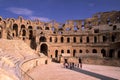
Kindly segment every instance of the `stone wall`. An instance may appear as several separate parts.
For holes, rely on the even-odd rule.
[[[81,54],[88,53],[98,53],[103,54],[103,57],[120,58],[120,48],[119,50],[120,44],[120,11],[112,11],[110,12],[104,12],[96,13],[93,17],[81,20],[67,20],[66,23],[64,23],[62,24],[55,21],[46,22],[42,22],[38,20],[33,21],[29,20],[26,20],[21,17],[17,18],[19,19],[10,18],[4,19],[1,17],[0,18],[0,38],[4,38],[6,39],[13,40],[11,39],[18,40],[16,39],[22,40],[28,44],[32,49],[39,53],[42,53],[51,58],[55,58],[59,59],[59,57],[60,55],[65,53],[70,54],[73,58],[78,53],[83,53]],[[114,44],[114,48],[113,46]]]

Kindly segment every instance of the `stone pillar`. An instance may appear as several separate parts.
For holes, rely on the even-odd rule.
[[[114,57],[114,58],[118,58],[118,50],[115,50]]]
[[[7,39],[7,33],[4,28],[2,32],[2,37],[3,39]]]

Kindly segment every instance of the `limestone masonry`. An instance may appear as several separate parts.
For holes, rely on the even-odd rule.
[[[104,64],[115,65],[120,66],[120,15],[120,11],[112,11],[110,12],[102,12],[94,14],[92,18],[89,18],[81,20],[68,20],[63,24],[56,22],[57,21],[44,22],[37,20],[32,21],[30,20],[26,20],[21,17],[17,19],[11,18],[4,19],[0,16],[0,80],[35,80],[30,75],[29,77],[28,72],[32,71],[35,67],[40,66],[40,64],[47,64],[51,62],[51,60],[53,61],[60,62],[62,63],[66,61],[69,62],[73,62],[78,65],[78,60],[79,56],[82,59],[83,63],[100,64]]]
[[[86,55],[96,55],[104,57],[116,58],[120,58],[120,11],[113,11],[109,12],[102,12],[94,14],[92,18],[89,18],[81,20],[67,20],[66,23],[62,24],[55,21],[46,22],[42,22],[38,20],[30,21],[32,20],[26,20],[21,17],[17,18],[19,19],[10,18],[4,19],[1,17],[0,18],[0,38],[12,40],[22,40],[26,43],[33,49],[34,49],[40,57],[41,54],[39,53],[42,53],[52,59],[57,61],[61,61],[61,58],[59,57],[67,57],[65,58],[72,57],[78,57]]]

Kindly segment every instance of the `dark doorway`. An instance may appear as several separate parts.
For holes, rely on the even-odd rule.
[[[114,57],[114,49],[110,49],[109,54],[110,59],[111,58]]]
[[[63,60],[65,61],[63,62],[68,63],[68,60],[66,59]]]
[[[118,57],[120,60],[120,51],[118,51]]]
[[[33,38],[33,31],[31,29],[29,32],[29,40]]]
[[[58,50],[55,50],[55,58],[59,57],[58,56]]]
[[[77,50],[73,50],[73,57],[75,57],[76,51]]]
[[[103,57],[106,57],[106,52],[103,48],[101,51]]]
[[[97,53],[97,50],[95,49],[92,50],[93,53]]]
[[[13,25],[13,30],[15,31],[15,35],[17,38],[18,34],[18,25],[16,24]]]
[[[94,43],[97,43],[97,37],[95,35],[94,39]]]
[[[87,41],[85,42],[89,43],[89,37],[87,37]]]
[[[114,41],[115,43],[115,38],[116,38],[113,34],[111,38],[113,43]]]
[[[42,44],[40,48],[40,52],[46,55],[47,57],[48,55],[48,46],[46,44]]]
[[[24,29],[22,32],[22,36],[26,36],[26,31]]]
[[[41,36],[39,40],[41,42],[46,42],[46,38],[43,36]]]

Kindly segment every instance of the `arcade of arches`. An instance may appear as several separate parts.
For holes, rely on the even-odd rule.
[[[120,58],[120,16],[117,14],[120,14],[120,12],[118,11],[114,11],[112,12],[104,13],[104,12],[100,14],[99,13],[94,15],[92,18],[80,20],[69,20],[67,21],[63,24],[61,24],[55,21],[47,22],[36,21],[26,20],[22,18],[18,18],[17,20],[13,18],[7,19],[2,19],[0,16],[0,38],[9,39],[11,40],[18,39],[22,40],[27,43],[30,47],[38,52],[42,53],[47,56],[53,58],[60,58],[58,57],[62,55],[60,54],[70,54],[71,57],[77,57],[79,53],[80,54],[87,54],[102,55],[102,57],[119,58]],[[103,19],[103,16],[107,16],[105,17]],[[99,15],[99,20],[98,18]],[[108,20],[109,17],[109,22]],[[12,24],[7,24],[10,23]]]

